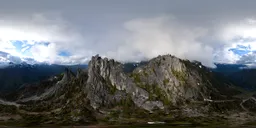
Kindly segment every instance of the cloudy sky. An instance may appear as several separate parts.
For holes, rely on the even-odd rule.
[[[248,0],[244,1],[240,0],[192,0],[194,1],[183,0],[81,0],[0,0],[0,62],[14,61],[19,62],[25,61],[29,63],[42,62],[61,64],[83,64],[88,62],[92,55],[98,54],[124,62],[131,61],[138,61],[152,58],[160,54],[171,54],[184,59],[195,60],[201,61],[204,65],[213,67],[215,63],[234,63],[252,65],[256,64],[256,0]]]

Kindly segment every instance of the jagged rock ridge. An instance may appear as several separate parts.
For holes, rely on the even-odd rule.
[[[177,110],[181,113],[177,115],[190,116],[201,116],[212,112],[223,111],[222,109],[219,109],[219,101],[224,109],[229,104],[229,108],[224,110],[240,111],[242,109],[239,105],[241,99],[232,97],[240,92],[235,89],[226,81],[218,78],[209,70],[198,62],[191,62],[187,60],[182,60],[170,55],[159,56],[150,60],[145,64],[139,66],[130,72],[124,72],[124,65],[112,59],[102,58],[97,55],[92,57],[87,70],[79,69],[76,75],[68,69],[66,69],[61,79],[49,79],[49,85],[42,89],[45,91],[34,90],[39,93],[28,94],[32,92],[22,90],[18,92],[16,101],[20,104],[20,109],[28,111],[40,111],[40,115],[48,115],[47,119],[56,121],[80,122],[78,121],[87,122],[98,121],[104,119],[109,119],[113,111],[118,114],[114,117],[127,117],[127,113],[131,117],[137,118],[142,115],[146,115],[152,113],[156,113],[159,117],[169,115],[172,110]],[[45,111],[53,113],[49,115]],[[57,121],[55,117],[59,117]],[[166,115],[159,114],[160,112]]]

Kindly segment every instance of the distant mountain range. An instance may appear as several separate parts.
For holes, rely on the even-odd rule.
[[[71,69],[72,71],[76,71],[79,68],[85,68],[88,66],[86,65],[74,65],[70,66],[51,64],[53,65],[45,64],[33,64],[33,65],[25,63],[25,62],[19,64],[15,64],[11,62],[9,62],[4,68],[0,68],[0,91],[1,93],[6,92],[8,92],[16,90],[22,86],[24,84],[36,82],[44,80],[49,78],[49,77],[57,75],[63,73],[65,68],[67,67]]]
[[[8,92],[19,89],[23,84],[26,84],[41,81],[64,72],[64,69],[68,67],[71,71],[76,72],[78,68],[84,69],[87,68],[87,65],[70,65],[72,66],[64,65],[60,65],[52,64],[52,65],[44,63],[40,64],[28,64],[25,62],[21,62],[23,63],[16,64],[12,62],[4,63],[5,67],[0,68],[0,92]],[[255,90],[256,88],[256,81],[253,79],[256,78],[256,69],[247,69],[245,65],[231,64],[216,64],[216,68],[210,70],[224,76],[236,85],[248,90]],[[144,62],[132,63],[126,63],[122,66],[124,66],[124,72],[130,72],[134,70],[136,68],[140,66],[146,65],[148,62],[146,61],[142,61]]]
[[[177,123],[207,126],[216,124],[220,125],[227,124],[238,125],[256,121],[256,96],[253,92],[249,92],[237,86],[224,75],[224,71],[230,72],[229,69],[221,68],[222,71],[210,69],[204,66],[199,62],[191,62],[187,60],[183,60],[171,55],[162,55],[145,62],[123,64],[112,59],[102,58],[97,55],[93,56],[87,67],[76,71],[65,68],[61,74],[57,74],[57,72],[62,71],[63,66],[55,65],[13,66],[6,68],[6,72],[10,73],[9,77],[19,78],[25,74],[33,74],[39,77],[37,74],[51,74],[56,73],[55,75],[44,80],[24,85],[15,91],[4,96],[0,100],[0,117],[5,119],[2,124],[17,123],[21,125],[79,125],[102,124],[141,124],[164,123],[174,125]],[[32,77],[32,75],[25,77],[25,79]],[[240,72],[239,67],[236,72]]]
[[[256,90],[256,79],[255,81],[256,75],[256,69],[251,68],[247,68],[245,65],[231,64],[216,64],[217,68],[213,69],[213,71],[219,73],[224,76],[228,79],[234,84],[247,90],[251,90],[252,91]]]

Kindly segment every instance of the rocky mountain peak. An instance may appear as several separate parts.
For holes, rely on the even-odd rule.
[[[68,82],[74,78],[75,78],[75,74],[68,68],[65,68],[63,75],[63,77],[61,81],[59,82],[63,83]]]
[[[100,117],[111,118],[113,111],[116,115],[117,120],[123,118],[126,113],[131,117],[136,117],[140,114],[150,116],[149,113],[153,114],[161,112],[167,115],[175,109],[181,113],[190,116],[206,114],[204,112],[214,108],[218,101],[227,101],[222,97],[226,98],[229,96],[228,83],[214,76],[213,72],[208,72],[207,68],[196,62],[191,62],[187,60],[183,60],[171,55],[163,55],[152,59],[145,63],[136,65],[134,69],[127,72],[124,71],[124,64],[118,62],[112,59],[102,58],[98,55],[92,57],[87,70],[78,69],[76,76],[67,67],[60,81],[48,81],[47,84],[53,84],[47,87],[37,95],[21,99],[22,102],[27,104],[31,101],[39,103],[36,108],[47,106],[47,112],[49,108],[52,110],[60,110],[52,118],[56,116],[63,118],[64,114],[70,121],[77,121],[81,119],[87,120],[87,117],[93,117],[100,115]],[[234,99],[230,100],[235,107],[235,109],[239,109],[239,104],[234,103]],[[25,109],[30,109],[30,107],[25,106]],[[217,101],[212,104],[211,103],[212,101]],[[51,106],[54,102],[55,105]]]

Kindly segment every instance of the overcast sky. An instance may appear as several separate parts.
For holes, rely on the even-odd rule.
[[[162,54],[171,54],[183,59],[196,60],[200,61],[207,66],[213,67],[215,63],[233,63],[246,64],[251,66],[255,65],[256,55],[256,0],[195,0],[191,1],[185,0],[81,0],[0,0],[0,51],[9,54],[0,55],[0,61],[20,61],[44,62],[60,64],[83,64],[88,62],[92,55],[98,54],[124,62],[131,61],[138,61],[152,58]]]

